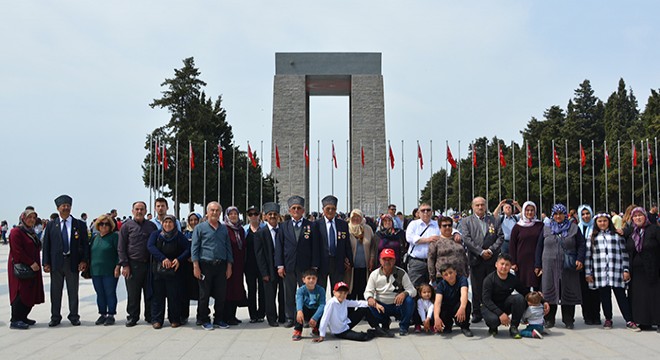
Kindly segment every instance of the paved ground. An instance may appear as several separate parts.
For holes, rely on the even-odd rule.
[[[605,331],[598,327],[587,327],[578,319],[575,330],[553,328],[543,340],[531,339],[514,340],[508,337],[506,329],[501,328],[499,337],[488,337],[484,323],[472,327],[476,337],[469,339],[456,332],[450,336],[412,334],[406,337],[397,336],[392,339],[374,339],[366,344],[330,338],[321,344],[312,343],[308,328],[304,331],[305,338],[299,342],[291,342],[291,329],[269,327],[265,324],[244,324],[225,330],[204,331],[192,325],[176,329],[166,328],[155,330],[143,322],[131,329],[124,326],[126,300],[123,279],[119,283],[120,300],[116,325],[108,327],[94,325],[97,316],[94,291],[90,280],[81,279],[80,293],[82,326],[73,328],[65,319],[58,328],[47,328],[51,308],[48,301],[34,308],[31,317],[39,322],[28,331],[10,330],[8,322],[10,315],[6,272],[7,246],[0,246],[0,259],[4,260],[0,272],[0,295],[6,300],[0,301],[0,359],[44,358],[53,359],[170,359],[185,358],[208,359],[337,359],[455,359],[620,359],[624,358],[657,359],[660,353],[660,335],[654,331],[634,333],[625,329],[621,315],[616,310],[614,330]],[[239,310],[239,319],[248,319],[247,309],[243,308]],[[356,330],[367,330],[367,324],[359,324]],[[49,286],[49,278],[45,276],[46,292]],[[65,304],[62,313],[66,320],[67,310]],[[194,303],[190,314],[196,313]],[[578,309],[577,318],[582,319]]]

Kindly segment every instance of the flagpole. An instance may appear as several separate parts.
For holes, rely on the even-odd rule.
[[[608,189],[608,169],[606,161],[608,160],[604,159],[605,177],[605,210],[608,215],[609,213],[609,208]],[[606,139],[604,142],[604,153],[607,153],[607,148]]]
[[[642,192],[643,196],[642,207],[648,209],[651,208],[647,206],[646,199],[646,181],[645,177],[644,160],[644,155],[643,146],[644,144],[642,139],[640,142],[641,161],[642,181],[643,181]]]
[[[565,166],[566,176],[566,197],[567,195],[566,202],[566,206],[569,210],[570,209],[569,200],[569,184],[568,165],[568,142],[566,138],[565,141],[565,156],[566,162]]]
[[[635,162],[634,155],[634,149],[635,147],[634,140],[631,140],[631,195],[632,201],[631,199],[631,204],[635,204],[634,185],[634,160]]]
[[[621,213],[622,207],[622,195],[621,182],[620,151],[620,140],[617,140],[617,159],[618,157],[617,164],[618,186],[617,190],[618,194],[618,213]]]
[[[486,184],[486,210],[488,213],[489,209],[488,205],[489,203],[489,188],[488,184],[489,180],[488,171],[488,141],[486,138],[485,147],[485,164]]]
[[[652,206],[652,198],[653,200],[652,192],[651,171],[651,160],[652,156],[648,156],[651,155],[651,150],[649,142],[649,141],[648,137],[646,140],[647,144],[647,172],[649,188],[649,210]]]
[[[655,142],[655,155],[656,167],[655,165],[656,171],[656,194],[657,200],[656,205],[660,206],[660,183],[658,171],[658,167],[659,167],[657,163],[658,161],[658,146],[657,137],[654,138]]]
[[[277,198],[277,178],[278,180],[277,171],[278,167],[277,164],[279,156],[279,152],[276,141],[274,145],[274,146],[276,150],[276,163],[274,167],[272,169],[273,175],[274,173],[273,182],[273,192],[274,190],[273,197],[273,202],[278,203]]]
[[[223,150],[220,141],[218,143],[218,172],[217,191],[217,200],[220,205],[221,202],[221,171],[220,154]]]
[[[471,186],[472,184],[471,191],[471,199],[474,199],[474,178],[475,158],[476,158],[475,147],[474,142],[471,142],[472,163],[471,170]]]
[[[204,144],[204,163],[203,182],[203,206],[205,206],[206,202],[206,171],[207,165],[207,149],[206,144],[207,146],[207,142],[205,139]]]
[[[461,209],[461,153],[460,140],[458,140],[458,160],[459,158],[458,165],[458,207],[457,209],[460,213]]]
[[[417,154],[417,158],[416,177],[417,182],[416,199],[416,203],[418,207],[419,205],[420,192],[419,181],[419,174],[420,158],[419,154],[420,150],[419,140],[417,140],[418,149]]]
[[[443,212],[446,215],[448,207],[448,152],[445,157],[445,200]],[[433,176],[432,165],[431,167],[431,182],[433,178]],[[446,140],[446,149],[448,149],[448,140]],[[431,150],[431,161],[432,159],[432,148]]]
[[[432,146],[432,140],[430,140],[430,171],[431,175],[430,180],[430,203],[432,211],[433,212],[434,212],[433,201],[433,159],[432,153],[433,155]],[[446,201],[445,203],[445,209],[446,207]]]
[[[258,206],[261,209],[263,202],[263,164],[265,163],[263,159],[263,140],[261,140],[260,143],[260,157],[262,160],[262,165],[259,172],[260,176],[260,200]]]
[[[538,163],[539,165],[539,206],[540,212],[543,212],[542,193],[542,170],[541,153],[540,140],[537,140]]]
[[[176,146],[175,165],[175,188],[174,197],[175,211],[177,219],[180,217],[179,199],[178,196],[178,164],[179,146],[179,142],[177,138],[176,142]]]
[[[318,211],[320,214],[322,208],[321,204],[320,193],[320,139],[318,139],[317,142],[317,201],[318,199],[317,206]]]
[[[154,154],[153,147],[154,149],[153,135],[150,135],[149,141],[150,141],[149,149],[150,153],[149,159],[149,213],[151,213],[152,209],[152,198],[153,190],[154,188],[152,183],[153,181],[153,160]]]
[[[289,182],[289,197],[293,196],[292,189],[291,169],[291,144],[289,140],[288,147],[288,161],[287,165]]]
[[[525,140],[526,149],[527,163],[525,164],[526,174],[526,200],[529,200],[529,168],[528,164],[529,160],[529,155],[531,155],[530,149],[529,148],[529,144],[528,140]]]
[[[360,140],[360,209],[363,209],[364,193],[364,189],[362,186],[362,173],[364,170],[364,156],[361,154],[364,154],[364,147],[362,147],[362,140]]]
[[[580,159],[579,176],[579,180],[580,196],[579,203],[582,204],[583,204],[583,193],[582,174],[583,167],[582,162],[582,155],[583,149],[581,139],[579,140],[580,150]]]
[[[402,211],[405,218],[406,213],[407,214],[405,210],[405,189],[404,162],[404,140],[401,140],[402,147],[401,148],[401,176],[402,180],[401,184],[402,188]]]
[[[388,156],[389,164],[387,164],[387,171],[388,191],[388,207],[390,203],[391,205],[391,160],[392,162],[390,155],[391,151],[391,147],[390,140],[388,140]]]
[[[350,150],[349,144],[349,140],[347,140],[346,143],[346,147],[347,151],[346,156],[346,193],[347,213],[351,213],[350,212],[352,205],[349,201],[349,190],[352,196],[352,189],[350,189],[349,182],[350,173],[349,168],[349,158],[351,153]]]
[[[373,179],[374,199],[374,218],[376,218],[377,212],[377,201],[376,180],[376,154],[375,143],[375,139],[372,139],[372,151],[373,155],[372,159],[373,175]]]
[[[236,166],[241,166],[236,163],[235,153],[236,147],[236,145],[232,146],[232,199],[231,206],[235,206],[235,170]]]
[[[334,165],[335,157],[334,144],[334,140],[331,140],[332,147],[333,153],[333,158],[331,158],[331,193],[334,194]]]
[[[499,198],[498,203],[502,201],[501,186],[501,159],[503,155],[503,153],[501,149],[501,144],[499,139],[497,140],[498,150],[498,162],[497,160],[498,166],[498,196]]]
[[[246,211],[249,206],[249,169],[250,165],[251,149],[249,146],[249,140],[248,143],[248,155],[246,158],[246,178],[245,189],[246,191],[245,196],[246,200],[245,207]]]
[[[194,212],[194,205],[192,199],[191,187],[192,175],[192,156],[191,158],[192,152],[193,154],[192,149],[191,140],[189,140],[189,162],[188,160],[189,166],[189,177],[188,182],[189,186],[189,199],[189,212]]]
[[[516,197],[516,188],[515,169],[515,144],[513,140],[511,141],[512,161],[512,176],[513,186],[512,184],[513,192],[513,198],[515,201]]]
[[[163,196],[164,192],[164,180],[165,164],[165,160],[166,150],[164,141],[163,140],[162,147],[162,153],[163,157],[161,173],[161,179],[160,186],[161,184],[160,193],[161,197]]]
[[[160,163],[162,158],[162,154],[160,152],[160,142],[158,138],[156,138],[155,148],[156,153],[156,157],[154,166],[155,170],[154,177],[154,198],[158,198],[159,196],[159,186],[160,178],[159,174],[160,170]]]
[[[593,139],[591,140],[592,146],[592,205],[592,209],[596,209],[597,208],[596,203],[595,180],[595,150],[594,141]]]
[[[556,196],[555,177],[555,171],[556,163],[555,158],[556,154],[555,147],[555,142],[553,138],[552,143],[552,152],[553,156],[552,165],[553,185],[553,204],[556,204]]]

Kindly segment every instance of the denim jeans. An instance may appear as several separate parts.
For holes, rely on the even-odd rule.
[[[116,288],[119,280],[112,275],[104,275],[102,276],[92,276],[92,282],[97,295],[97,305],[99,314],[106,315],[116,315],[117,299]]]
[[[405,300],[400,306],[393,304],[384,304],[379,301],[378,303],[384,307],[384,312],[380,314],[375,307],[369,307],[374,319],[380,324],[389,324],[390,320],[390,316],[394,316],[400,320],[399,325],[400,329],[408,330],[415,307],[415,303],[413,298],[409,296],[406,296]]]

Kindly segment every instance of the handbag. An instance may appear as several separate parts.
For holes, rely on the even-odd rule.
[[[153,261],[152,270],[154,274],[159,276],[162,277],[174,277],[176,273],[176,271],[174,267],[168,268],[163,267],[162,262],[158,261]]]
[[[12,261],[13,265],[13,272],[15,277],[22,280],[27,279],[31,279],[35,277],[35,271],[33,271],[31,267],[25,264],[21,263],[13,263],[13,259]]]
[[[562,268],[565,270],[569,270],[576,271],[577,251],[571,251],[566,249],[563,243],[562,238],[563,237],[559,236],[559,242],[561,247],[563,251],[563,259]]]

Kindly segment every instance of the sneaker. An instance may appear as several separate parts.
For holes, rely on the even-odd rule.
[[[207,330],[213,330],[213,324],[212,324],[209,322],[202,324],[202,329]]]
[[[626,328],[634,332],[640,332],[641,330],[634,322],[630,321],[626,323]]]
[[[463,336],[469,337],[473,337],[473,334],[470,329],[461,329],[461,332],[465,335]]]
[[[414,332],[417,333],[421,333],[422,331],[421,325],[415,325]]]
[[[95,325],[101,325],[105,324],[106,320],[106,316],[104,315],[100,315],[100,317],[96,320]]]
[[[314,327],[312,330],[312,334],[315,336],[319,336],[320,334],[318,326]]]
[[[532,329],[532,338],[543,339],[543,335],[538,330],[534,329],[533,331]]]
[[[509,329],[510,336],[515,339],[521,339],[522,337],[517,327],[518,326],[514,326],[512,324]]]
[[[408,329],[400,328],[399,333],[400,336],[407,336],[408,334]]]
[[[496,336],[498,333],[498,329],[496,328],[489,328],[488,330],[488,334],[491,336]]]
[[[115,324],[115,319],[113,315],[108,315],[106,318],[104,325],[105,326],[110,326]]]
[[[292,337],[293,342],[294,341],[298,341],[302,339],[302,332],[297,330],[294,330]]]
[[[230,328],[229,327],[229,325],[223,321],[219,321],[218,323],[214,322],[213,325],[215,328],[226,329]]]
[[[612,329],[613,325],[613,324],[612,320],[606,319],[608,320],[605,320],[603,327],[605,330],[609,330]]]

